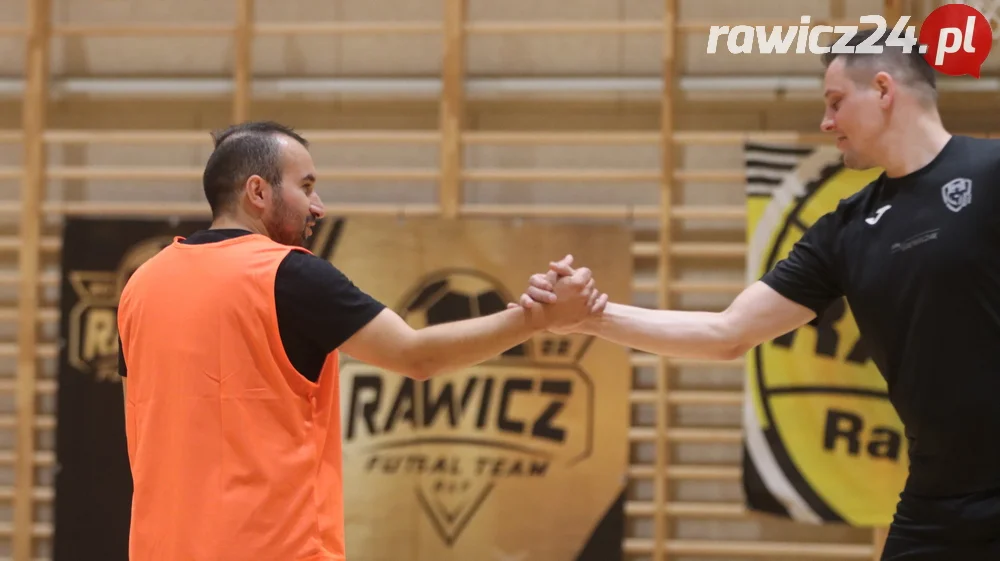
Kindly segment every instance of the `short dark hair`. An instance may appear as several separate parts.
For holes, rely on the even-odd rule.
[[[258,175],[272,185],[280,188],[282,173],[280,145],[277,137],[284,134],[308,148],[308,142],[290,127],[271,121],[254,121],[231,126],[223,130],[212,133],[214,149],[207,162],[203,174],[203,189],[215,219],[233,202],[236,194],[251,176]]]
[[[872,44],[882,47],[882,53],[837,53],[829,52],[822,55],[823,65],[827,67],[838,58],[844,58],[846,68],[856,68],[865,66],[874,72],[887,71],[896,79],[910,87],[924,92],[931,102],[937,99],[936,71],[918,51],[919,45],[914,45],[910,53],[905,53],[900,46],[887,46],[885,42],[889,34],[885,33]],[[874,33],[875,29],[859,30],[846,44],[857,47]]]

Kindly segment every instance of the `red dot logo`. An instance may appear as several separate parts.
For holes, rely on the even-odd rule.
[[[940,72],[952,76],[970,75],[979,79],[981,67],[990,53],[992,45],[992,30],[988,19],[974,7],[963,4],[946,4],[932,11],[921,26],[919,37],[920,51],[929,64]]]

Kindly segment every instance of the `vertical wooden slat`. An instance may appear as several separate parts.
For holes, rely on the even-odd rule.
[[[671,289],[672,271],[670,259],[672,202],[675,170],[674,148],[674,102],[676,71],[675,63],[677,40],[677,0],[665,0],[662,53],[661,140],[661,173],[658,276],[657,306],[663,310],[671,306]],[[660,397],[656,402],[656,421],[654,499],[654,545],[652,561],[664,561],[668,558],[666,544],[671,535],[669,517],[663,507],[668,502],[666,473],[669,462],[669,445],[666,439],[669,415],[666,396],[669,389],[670,366],[665,357],[660,357],[655,388]]]
[[[13,557],[15,561],[29,561],[34,557],[33,546],[34,506],[33,502],[35,439],[34,419],[36,414],[35,395],[37,368],[36,346],[37,338],[38,287],[40,263],[41,207],[44,191],[46,158],[43,134],[45,127],[48,86],[51,16],[51,0],[27,0],[28,32],[26,42],[25,86],[22,104],[23,152],[22,204],[20,220],[18,345],[16,401],[17,405],[17,432],[13,526]]]
[[[233,109],[232,119],[234,124],[243,122],[249,119],[252,87],[252,56],[254,16],[254,0],[236,0],[237,4],[236,8],[237,18],[234,35],[234,76]]]
[[[466,0],[444,0],[442,79],[442,86],[440,104],[440,127],[441,131],[439,200],[443,216],[449,218],[456,218],[461,201],[463,156],[462,133],[464,122],[465,40]]]

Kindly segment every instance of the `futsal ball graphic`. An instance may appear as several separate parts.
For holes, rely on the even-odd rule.
[[[811,324],[756,347],[747,356],[747,400],[745,412],[748,500],[758,510],[780,513],[802,521],[846,522],[859,526],[886,525],[890,520],[907,472],[906,443],[902,426],[888,399],[886,383],[867,353],[848,304],[842,298]],[[856,172],[831,163],[839,160],[838,153],[820,149],[803,161],[768,198],[750,198],[749,282],[757,279],[787,255],[812,224],[878,176],[878,171]]]
[[[466,269],[440,271],[421,280],[414,292],[406,297],[400,309],[400,315],[411,327],[418,329],[430,326],[484,316],[503,311],[513,298],[498,281],[478,271]],[[529,356],[530,342],[515,346],[501,354],[504,358]]]

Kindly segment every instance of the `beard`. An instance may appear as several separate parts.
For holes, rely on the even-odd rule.
[[[284,245],[300,247],[307,247],[309,237],[308,229],[315,225],[315,218],[311,213],[301,216],[295,212],[284,203],[280,196],[275,199],[275,204],[272,210],[264,220],[269,236],[273,240]]]

